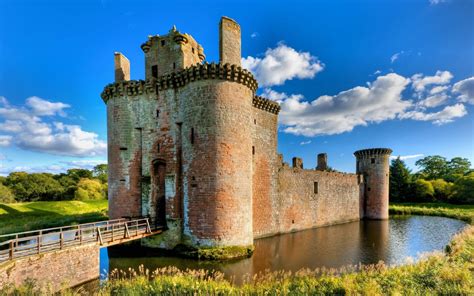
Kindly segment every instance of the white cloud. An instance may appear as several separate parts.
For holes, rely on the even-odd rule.
[[[392,55],[390,59],[392,64],[397,60],[398,60],[401,55],[404,54],[404,51],[403,51],[396,53]]]
[[[104,159],[101,159],[97,160],[83,160],[65,161],[61,161],[61,163],[66,165],[67,169],[74,168],[78,168],[92,170],[96,165],[101,164],[106,164],[107,162],[108,161]]]
[[[6,135],[0,135],[0,147],[5,147],[10,145],[12,140],[12,136]]]
[[[249,56],[246,58],[242,58],[242,66],[252,72],[256,77],[261,86],[265,86],[282,85],[285,81],[297,78],[302,79],[313,78],[316,74],[324,69],[324,65],[318,59],[307,52],[299,52],[283,43],[279,43],[277,47],[272,49],[267,49],[263,58]]]
[[[424,99],[418,102],[419,105],[423,107],[430,108],[432,108],[443,105],[444,104],[448,101],[449,97],[446,93],[437,93]]]
[[[361,125],[365,126],[370,122],[379,122],[390,119],[396,118],[398,114],[403,112],[412,105],[411,101],[405,101],[401,99],[401,94],[408,84],[410,80],[396,74],[392,73],[384,76],[380,76],[368,87],[356,87],[333,96],[322,96],[310,102],[303,100],[303,96],[299,95],[287,95],[283,93],[276,94],[271,90],[265,90],[265,95],[272,99],[277,98],[281,105],[280,119],[280,123],[284,128],[284,132],[300,135],[308,136],[337,134],[350,131],[355,127]]]
[[[34,114],[40,116],[51,116],[56,115],[65,116],[64,108],[70,108],[70,105],[60,102],[53,103],[38,97],[34,96],[30,97],[26,100],[26,105],[31,108]]]
[[[429,0],[430,4],[432,5],[436,5],[438,4],[447,2],[447,0]]]
[[[419,158],[424,156],[424,154],[415,154],[411,155],[405,155],[401,156],[403,155],[396,156],[394,155],[390,156],[391,159],[395,159],[400,158],[401,160],[405,160],[410,159]]]
[[[467,114],[466,107],[462,104],[459,103],[451,106],[447,106],[439,112],[426,113],[419,111],[411,111],[400,115],[400,119],[410,119],[420,121],[432,121],[434,124],[439,125],[445,124],[451,122],[456,118],[460,118]]]
[[[452,90],[455,93],[459,93],[458,100],[462,102],[466,102],[472,104],[474,104],[474,76],[460,81],[454,84]]]
[[[412,88],[417,92],[423,92],[427,86],[432,85],[444,85],[450,83],[450,82],[453,77],[453,75],[448,71],[437,71],[435,75],[433,76],[425,76],[421,73],[413,75],[411,78],[412,80]]]
[[[376,70],[373,74],[373,75],[377,75],[382,73],[381,70]]]
[[[443,92],[449,89],[449,86],[436,86],[431,89],[429,93],[432,95],[442,92]]]
[[[91,132],[83,131],[81,127],[77,125],[71,125],[60,122],[47,122],[43,116],[65,115],[63,109],[70,106],[60,102],[54,103],[35,97],[29,97],[26,102],[26,107],[16,107],[7,105],[0,109],[0,119],[5,119],[0,124],[0,130],[6,133],[10,133],[9,137],[8,144],[14,143],[18,147],[23,149],[59,155],[65,155],[83,157],[101,155],[105,154],[106,150],[106,143],[98,139],[98,134]]]
[[[309,140],[308,141],[304,141],[300,142],[300,145],[304,146],[302,145],[307,145],[311,143],[313,141]]]
[[[258,35],[258,32],[253,32],[250,36],[251,38],[255,38],[258,37],[259,33]]]

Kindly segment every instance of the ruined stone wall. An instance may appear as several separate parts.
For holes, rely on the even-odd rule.
[[[277,126],[278,118],[277,114],[255,107],[253,110],[253,179],[252,193],[253,197],[253,231],[254,237],[259,237],[278,232],[278,217],[279,207],[277,179],[278,170],[277,139]]]
[[[0,266],[0,288],[9,283],[19,286],[28,278],[37,281],[37,284],[46,287],[50,285],[54,292],[64,287],[72,287],[99,277],[99,247],[94,245],[88,245],[42,254],[14,260],[6,263]]]
[[[360,219],[359,204],[360,206],[360,187],[358,175],[312,170],[305,170],[297,168],[291,168],[286,166],[279,169],[278,178],[279,198],[280,202],[279,217],[280,232],[282,233],[322,226],[354,221]]]
[[[186,102],[183,107],[182,141],[183,149],[183,188],[184,210],[184,234],[195,245],[223,246],[228,245],[251,245],[253,240],[252,229],[252,136],[252,105],[253,91],[245,85],[236,82],[209,79],[192,82],[179,89],[180,95]]]

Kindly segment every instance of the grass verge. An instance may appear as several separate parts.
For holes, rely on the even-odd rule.
[[[5,234],[45,228],[83,223],[103,220],[107,219],[107,200],[93,200],[89,201],[53,201],[31,202],[7,204],[0,203],[0,234]]]

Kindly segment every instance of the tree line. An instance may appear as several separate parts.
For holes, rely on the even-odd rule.
[[[91,170],[83,169],[70,169],[65,173],[56,174],[44,173],[11,172],[7,177],[0,177],[0,203],[24,202],[33,201],[81,200],[86,200],[103,199],[107,198],[107,191],[108,187],[107,180],[107,164],[99,164]]]
[[[393,159],[390,166],[390,200],[398,202],[439,202],[474,204],[474,172],[468,159],[459,157],[455,157],[450,160],[438,155],[428,156],[416,161],[415,165],[421,168],[418,172],[414,173],[407,167],[404,161],[399,158]]]

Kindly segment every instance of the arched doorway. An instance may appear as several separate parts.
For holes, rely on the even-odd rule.
[[[166,222],[166,210],[165,187],[166,163],[164,160],[158,159],[153,161],[152,184],[152,198],[154,207],[155,217],[155,224],[165,226]]]

